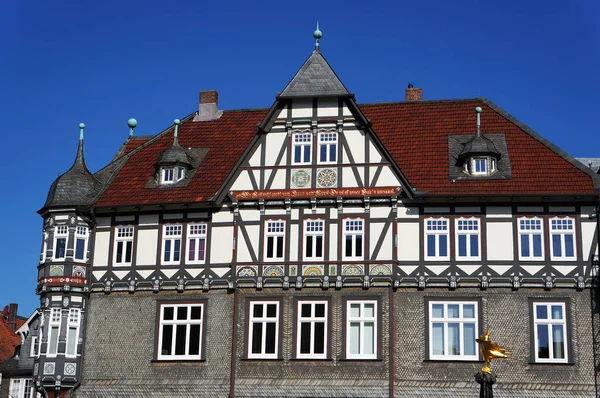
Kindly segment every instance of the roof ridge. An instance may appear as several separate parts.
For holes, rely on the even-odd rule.
[[[393,104],[400,105],[421,104],[426,103],[437,103],[460,102],[465,102],[482,101],[484,102],[488,99],[485,97],[474,97],[472,98],[467,98],[445,99],[426,100],[414,101],[395,101],[383,102],[361,103],[356,103],[360,106],[368,106],[389,105]]]

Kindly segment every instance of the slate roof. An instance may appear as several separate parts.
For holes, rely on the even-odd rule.
[[[287,97],[316,96],[328,96],[349,95],[348,91],[319,51],[315,50],[288,84],[279,96],[283,98]]]

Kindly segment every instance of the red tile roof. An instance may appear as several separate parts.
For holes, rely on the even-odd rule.
[[[373,129],[413,186],[434,195],[507,195],[594,194],[592,178],[560,155],[558,148],[551,149],[525,127],[487,101],[480,99],[467,100],[404,102],[397,103],[365,104],[360,106],[366,117],[371,120]],[[217,192],[257,132],[257,125],[266,116],[267,109],[225,111],[217,121],[194,122],[190,119],[179,126],[179,142],[183,148],[209,148],[194,177],[186,187],[146,188],[155,171],[154,166],[160,154],[173,143],[172,129],[147,141],[139,139],[128,140],[122,152],[130,155],[109,186],[96,202],[94,206],[107,206],[178,203],[210,200]],[[513,177],[508,180],[476,180],[452,182],[449,178],[448,163],[448,135],[473,135],[475,130],[475,106],[482,106],[481,129],[484,134],[505,134]]]
[[[15,347],[20,344],[20,336],[10,331],[8,324],[2,319],[0,314],[0,363],[12,357],[14,353]],[[16,321],[16,329],[20,328],[24,324],[26,320],[22,318],[18,317]]]

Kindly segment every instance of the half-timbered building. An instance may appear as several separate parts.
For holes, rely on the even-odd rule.
[[[74,166],[53,183],[41,214],[44,222],[38,289],[42,299],[40,338],[34,373],[36,387],[55,397],[71,389],[77,397],[187,396],[234,397],[363,397],[476,396],[479,389],[472,376],[484,365],[474,338],[490,329],[494,341],[508,348],[514,358],[494,363],[499,397],[588,397],[594,395],[594,364],[590,289],[597,246],[597,178],[590,170],[485,98],[425,101],[419,88],[408,87],[404,102],[359,104],[322,55],[318,46],[268,109],[219,110],[217,91],[201,91],[199,109],[154,136],[135,136],[136,120],[130,120],[131,134],[112,161],[92,175],[83,161],[83,124]]]

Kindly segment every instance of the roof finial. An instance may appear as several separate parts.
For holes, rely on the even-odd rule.
[[[317,21],[317,25],[316,29],[313,34],[313,36],[315,39],[316,40],[315,51],[319,52],[320,50],[319,46],[319,42],[322,36],[322,33],[319,28],[319,21]]]
[[[174,128],[174,145],[177,144],[178,144],[178,127],[180,123],[180,121],[179,119],[175,119],[174,122],[175,127]]]
[[[477,126],[476,135],[479,136],[481,135],[480,130],[480,115],[482,111],[482,108],[480,107],[476,107],[475,110],[477,114]]]
[[[79,125],[80,131],[80,136],[79,140],[82,141],[84,140],[84,133],[85,125],[84,123],[80,123]]]
[[[130,129],[130,136],[131,138],[134,134],[134,129],[137,125],[137,120],[133,118],[130,118],[127,122],[128,126]]]

